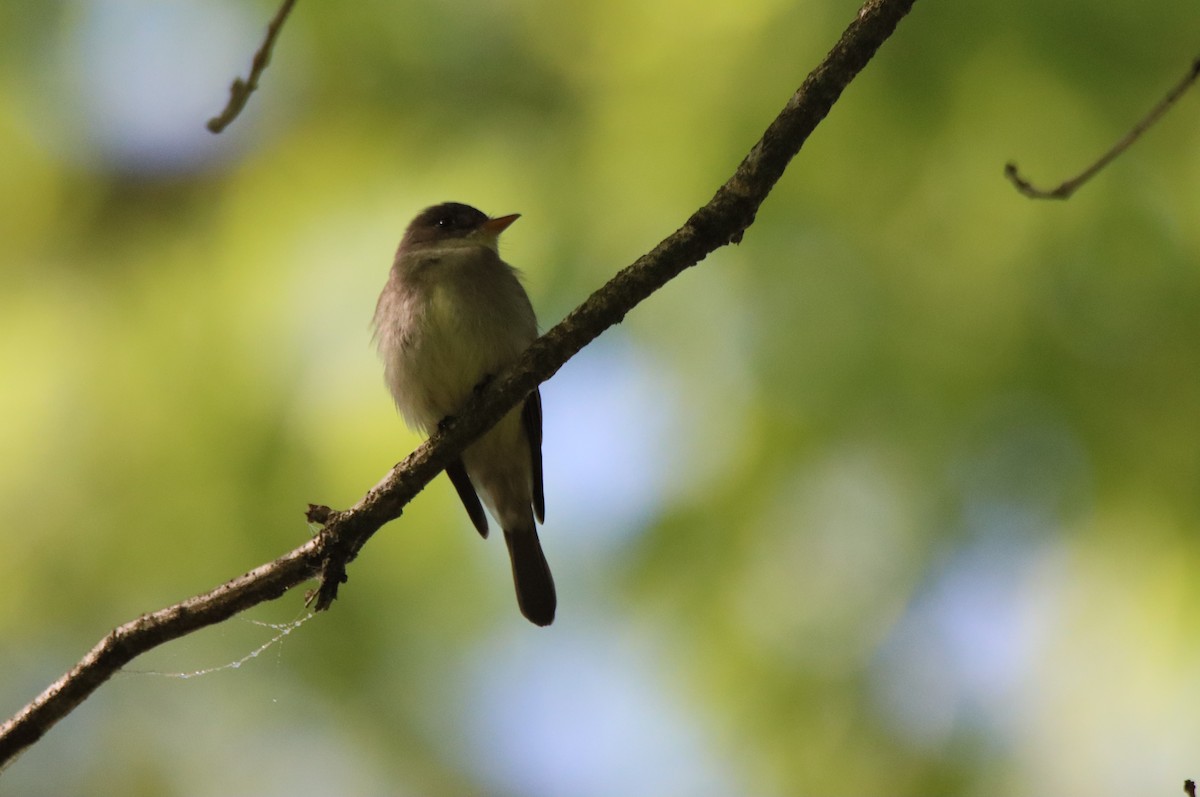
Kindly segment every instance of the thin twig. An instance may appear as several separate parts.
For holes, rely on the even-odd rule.
[[[269,63],[272,50],[284,23],[296,0],[284,0],[269,25],[265,38],[256,52],[253,59],[250,73],[245,80],[239,77],[234,79],[230,87],[230,97],[222,112],[208,121],[206,127],[212,133],[219,134],[241,113],[251,94],[257,89],[259,79]]]
[[[1052,189],[1040,189],[1021,176],[1015,163],[1009,162],[1005,167],[1005,174],[1019,192],[1033,199],[1067,199],[1080,187],[1126,150],[1148,129],[1164,115],[1200,76],[1200,57],[1192,62],[1187,74],[1156,106],[1107,152],[1081,173]]]
[[[842,94],[917,0],[868,0],[821,64],[811,72],[726,183],[676,231],[613,278],[530,347],[515,364],[486,385],[453,420],[396,466],[352,508],[340,512],[317,506],[309,507],[309,520],[324,524],[317,537],[282,557],[209,592],[128,623],[113,631],[71,670],[0,727],[0,768],[37,740],[131,659],[163,643],[223,620],[251,606],[274,598],[319,574],[326,574],[317,607],[327,606],[345,573],[345,566],[379,528],[400,515],[403,507],[462,451],[584,347],[659,288],[715,250],[740,239],[787,166]]]

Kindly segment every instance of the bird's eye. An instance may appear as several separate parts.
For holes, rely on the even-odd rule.
[[[440,229],[445,229],[451,226],[452,221],[448,216],[443,216],[438,218],[436,222],[436,226]]]

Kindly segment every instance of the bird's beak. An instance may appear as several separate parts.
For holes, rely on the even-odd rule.
[[[507,228],[520,217],[520,214],[511,214],[505,216],[489,219],[482,224],[481,228],[491,234],[497,236]]]

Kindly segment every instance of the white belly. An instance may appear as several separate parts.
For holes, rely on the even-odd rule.
[[[411,306],[391,346],[381,340],[388,384],[399,409],[410,425],[429,432],[444,418],[457,412],[484,379],[494,376],[517,359],[534,337],[535,331],[522,329],[521,321],[498,317],[495,308],[480,304],[476,295],[463,295],[438,284],[426,291],[422,301]]]

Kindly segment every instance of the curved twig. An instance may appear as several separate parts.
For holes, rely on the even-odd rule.
[[[297,0],[284,0],[269,25],[265,37],[253,58],[250,72],[246,79],[235,78],[230,87],[230,96],[227,104],[220,114],[208,120],[206,128],[215,135],[221,133],[242,111],[252,93],[257,89],[259,80],[269,63],[272,50],[284,23]]]
[[[1013,161],[1005,165],[1005,175],[1019,192],[1033,199],[1068,199],[1074,192],[1125,151],[1166,113],[1200,76],[1200,57],[1192,62],[1187,74],[1158,104],[1109,150],[1082,172],[1051,189],[1039,189],[1019,174],[1018,166]]]

